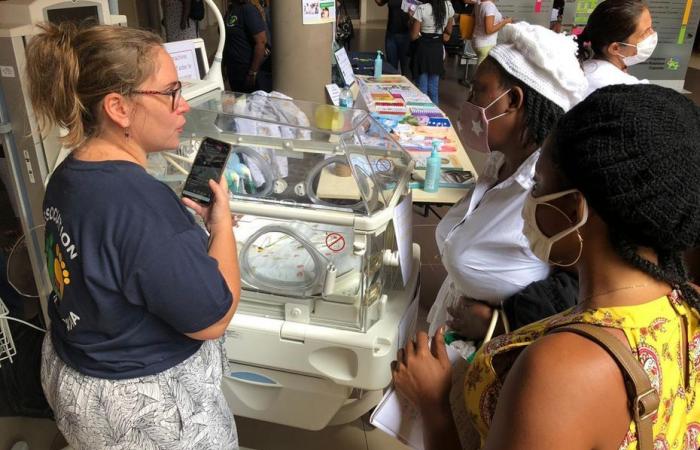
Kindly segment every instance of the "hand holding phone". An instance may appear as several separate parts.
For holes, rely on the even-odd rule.
[[[218,183],[213,180],[209,180],[209,187],[212,193],[210,205],[205,205],[186,197],[182,199],[184,205],[192,210],[203,219],[207,229],[210,231],[219,226],[230,229],[234,225],[228,201],[229,197],[228,190],[228,183],[222,175]]]
[[[208,137],[206,137],[201,143],[190,172],[185,183],[182,194],[183,198],[189,198],[198,203],[209,205],[212,200],[212,191],[209,184],[210,179],[216,183],[220,180],[228,159],[232,146],[231,144]]]

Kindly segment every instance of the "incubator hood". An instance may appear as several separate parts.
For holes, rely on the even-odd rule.
[[[407,182],[413,168],[411,156],[365,111],[297,101],[264,94],[241,94],[213,92],[192,101],[180,147],[176,151],[151,155],[148,169],[179,193],[201,140],[207,136],[231,143],[233,148],[224,173],[229,186],[231,212],[241,216],[235,229],[243,290],[239,311],[249,314],[352,330],[365,331],[380,318],[387,301],[387,291],[401,285],[397,247],[393,224],[394,208],[408,195]]]

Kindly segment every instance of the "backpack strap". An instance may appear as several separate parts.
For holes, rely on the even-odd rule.
[[[636,425],[637,433],[637,444],[639,450],[653,450],[653,420],[659,407],[659,397],[657,392],[652,386],[649,378],[639,361],[628,348],[617,338],[602,328],[591,324],[576,323],[563,325],[549,330],[547,334],[562,332],[571,332],[590,339],[606,350],[615,361],[622,372],[632,416]]]

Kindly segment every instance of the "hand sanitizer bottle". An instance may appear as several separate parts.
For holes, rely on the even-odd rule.
[[[339,95],[339,106],[342,108],[352,108],[354,103],[352,92],[348,86],[344,85]]]
[[[382,73],[382,52],[378,49],[376,58],[374,64],[374,78],[377,80],[381,79]]]
[[[423,190],[426,192],[437,192],[439,188],[439,184],[441,173],[441,158],[439,153],[439,149],[441,144],[439,140],[433,140],[432,145],[432,151],[430,156],[426,162],[426,168],[424,186]]]

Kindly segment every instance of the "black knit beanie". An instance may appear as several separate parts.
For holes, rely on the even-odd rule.
[[[689,100],[672,90],[653,85],[640,84],[636,85],[614,85],[596,91],[566,114],[559,122],[554,132],[553,159],[576,189],[581,191],[590,205],[604,220],[613,236],[621,236],[632,245],[652,247],[660,254],[678,252],[700,245],[700,109]]]

